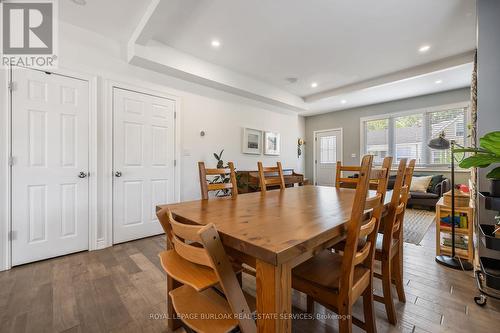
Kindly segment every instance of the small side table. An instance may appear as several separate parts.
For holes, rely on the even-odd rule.
[[[455,245],[455,252],[459,257],[472,263],[474,255],[473,233],[474,219],[474,209],[471,201],[468,207],[455,207],[455,214],[463,215],[467,220],[467,228],[461,228],[455,225],[455,236],[466,236],[467,240],[467,249],[459,248]],[[436,205],[436,256],[443,254],[446,255],[451,255],[452,251],[451,246],[445,245],[441,239],[442,234],[449,234],[451,240],[451,226],[445,226],[441,225],[441,218],[448,216],[451,216],[451,207],[444,205],[444,198],[441,198]],[[450,220],[454,220],[450,218]]]

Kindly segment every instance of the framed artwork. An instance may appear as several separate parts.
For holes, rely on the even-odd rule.
[[[280,134],[275,132],[265,132],[264,137],[264,154],[267,155],[280,155]]]
[[[255,154],[260,155],[262,151],[262,131],[248,128],[244,128],[243,131],[243,145],[242,149],[243,153],[250,154]]]

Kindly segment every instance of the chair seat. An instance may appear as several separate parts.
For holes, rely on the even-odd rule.
[[[212,268],[190,262],[180,256],[173,250],[161,251],[159,255],[161,264],[166,273],[179,282],[189,285],[199,292],[220,283],[215,272]],[[234,272],[239,274],[242,270],[241,264],[236,263],[232,263]]]
[[[230,332],[238,326],[238,320],[234,317],[230,307],[226,299],[217,292],[210,288],[200,292],[187,285],[184,285],[169,292],[169,294],[172,300],[172,304],[177,314],[187,326],[199,333],[208,332],[214,333],[217,332]]]
[[[322,290],[337,294],[340,287],[340,281],[343,256],[337,253],[333,253],[329,250],[325,250],[292,270],[292,282],[293,288],[300,290],[300,285],[304,282],[313,286],[318,295],[311,295],[314,297],[319,296]],[[368,285],[370,276],[370,272],[368,268],[359,265],[354,268],[353,286],[353,290],[364,290],[363,285]]]
[[[184,259],[175,252],[175,250],[167,250],[161,252],[159,255],[161,264],[167,274],[169,275],[174,279],[182,283],[190,286],[196,290],[201,291],[217,284],[219,281],[213,269],[208,267],[196,264],[188,261]]]

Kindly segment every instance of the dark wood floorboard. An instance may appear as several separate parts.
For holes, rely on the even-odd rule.
[[[157,256],[164,246],[164,236],[157,236],[114,246],[100,251],[84,252],[13,268],[9,271],[0,272],[0,332],[169,332],[166,328],[165,311],[166,281]],[[477,293],[473,273],[450,270],[434,263],[434,229],[430,228],[420,246],[405,243],[404,262],[407,303],[403,304],[394,299],[399,323],[395,326],[390,325],[386,319],[384,305],[375,302],[378,332],[472,332],[477,333],[498,331],[498,324],[500,316],[500,302],[490,299],[484,308],[477,306],[472,299]],[[323,333],[338,332],[337,321],[330,319],[294,320],[293,331],[297,333]],[[299,315],[305,308],[305,295],[293,292],[294,310]],[[255,284],[252,277],[244,276],[244,288],[250,293],[255,293]],[[358,302],[353,310],[356,316],[362,318],[362,303]],[[316,314],[331,315],[329,311],[317,304]],[[375,279],[376,292],[381,293],[381,282]],[[363,332],[358,328],[354,327],[354,332]]]

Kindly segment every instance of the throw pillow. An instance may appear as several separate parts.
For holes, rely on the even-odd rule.
[[[412,177],[412,180],[410,188],[410,192],[419,192],[426,193],[432,178],[432,176],[422,176],[420,177]]]
[[[427,190],[427,192],[431,192],[434,193],[434,190],[437,185],[443,181],[443,175],[433,175]]]

